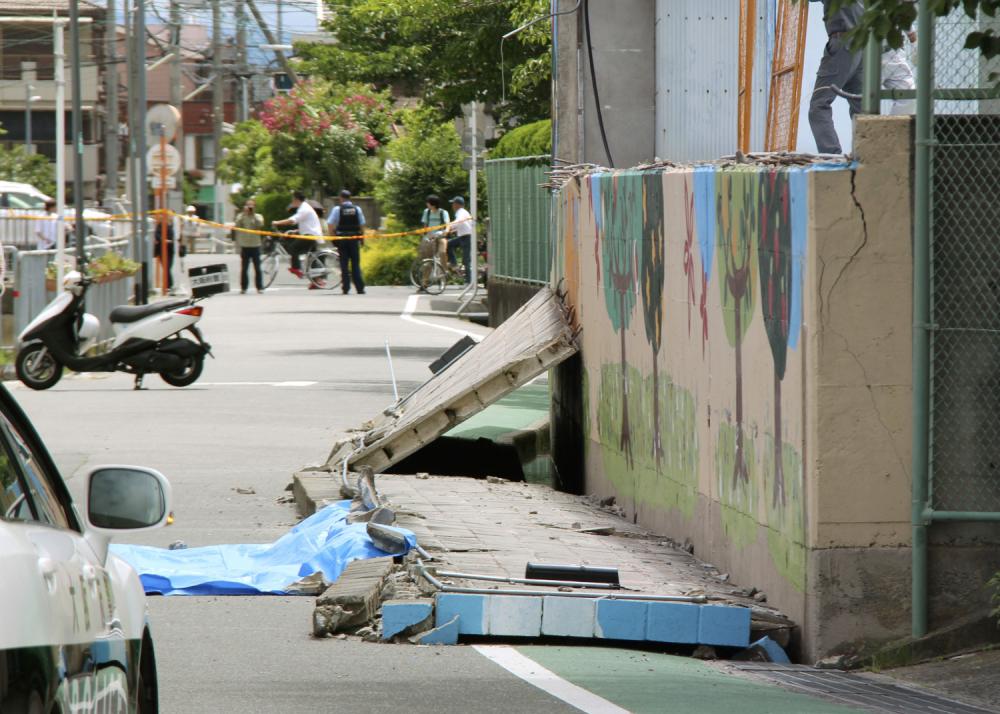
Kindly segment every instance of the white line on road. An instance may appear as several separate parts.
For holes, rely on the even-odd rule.
[[[273,382],[235,381],[231,382],[199,382],[198,386],[216,386],[220,387],[233,386],[266,386],[282,388],[300,388],[313,386],[318,383],[314,381],[295,381]]]
[[[400,316],[405,321],[431,327],[450,332],[464,336],[468,336],[478,342],[482,340],[484,336],[465,330],[422,320],[413,316],[419,301],[420,295],[410,295]]]
[[[599,696],[565,680],[509,646],[477,645],[473,649],[516,676],[562,701],[588,714],[629,714],[628,710],[622,708]]]

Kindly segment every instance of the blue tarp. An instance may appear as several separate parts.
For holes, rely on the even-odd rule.
[[[110,551],[127,562],[138,572],[146,593],[169,595],[229,595],[284,594],[289,585],[320,570],[328,582],[334,582],[351,561],[404,553],[387,553],[375,547],[367,533],[365,524],[346,524],[350,501],[342,501],[327,506],[294,527],[290,532],[271,544],[220,545],[174,550],[153,547],[113,544]],[[416,545],[416,537],[409,531],[397,529],[405,536],[408,550]]]

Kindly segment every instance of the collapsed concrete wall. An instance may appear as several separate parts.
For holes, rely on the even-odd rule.
[[[694,544],[696,554],[728,571],[736,581],[766,591],[770,601],[803,625],[803,656],[811,659],[864,638],[885,639],[906,634],[908,577],[911,330],[910,130],[906,119],[859,123],[855,138],[863,164],[804,164],[724,163],[652,170],[593,173],[570,180],[558,193],[555,272],[582,329],[582,416],[554,411],[555,423],[581,423],[587,492],[615,496],[637,521]]]

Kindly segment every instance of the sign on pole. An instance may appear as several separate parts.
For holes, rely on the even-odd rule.
[[[158,175],[164,171],[171,175],[177,173],[181,167],[181,156],[179,151],[173,146],[169,144],[161,144],[150,148],[146,156],[149,172],[153,175]]]

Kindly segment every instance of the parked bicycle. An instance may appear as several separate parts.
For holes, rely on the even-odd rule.
[[[313,247],[303,256],[305,268],[304,275],[316,289],[332,290],[341,286],[341,275],[339,265],[339,256],[336,250],[321,240],[313,241]],[[265,288],[270,287],[276,278],[283,264],[290,264],[290,255],[281,238],[267,237],[262,241],[261,254],[261,265],[263,284]]]

